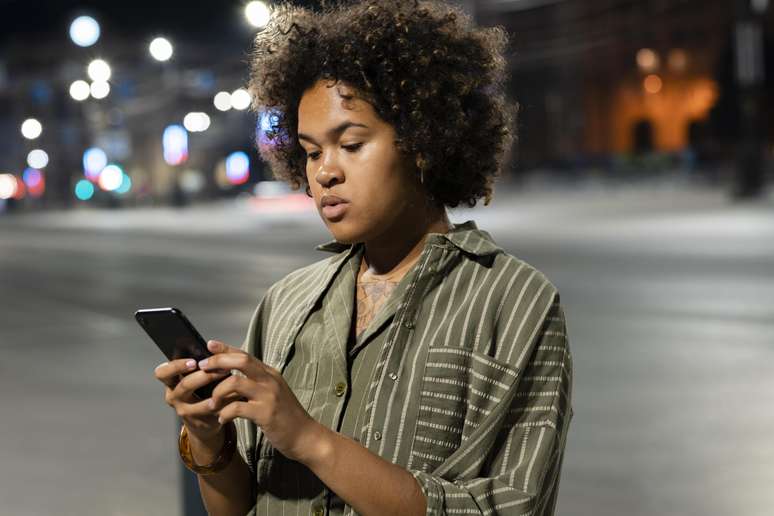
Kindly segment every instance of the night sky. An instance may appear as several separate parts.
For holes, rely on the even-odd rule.
[[[108,35],[113,31],[126,35],[163,34],[179,40],[194,38],[206,34],[208,38],[215,34],[220,38],[240,40],[250,35],[251,30],[244,20],[243,9],[248,0],[157,0],[113,1],[79,0],[0,0],[0,45],[4,45],[16,37],[44,39],[66,36],[69,24],[79,14],[88,14],[96,18],[100,24],[104,35]],[[291,2],[297,4],[308,4],[316,2]]]

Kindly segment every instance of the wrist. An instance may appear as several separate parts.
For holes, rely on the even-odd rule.
[[[310,470],[314,471],[326,464],[329,464],[332,457],[335,444],[335,440],[338,434],[324,425],[323,425],[312,419],[312,422],[302,438],[299,456],[297,460],[308,467]]]
[[[212,462],[222,448],[225,440],[224,432],[222,428],[221,431],[213,435],[206,438],[201,438],[193,434],[189,430],[189,439],[192,455],[197,464],[207,464]]]

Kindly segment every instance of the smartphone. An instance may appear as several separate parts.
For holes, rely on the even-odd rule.
[[[213,355],[207,348],[206,342],[184,314],[176,307],[164,308],[142,309],[135,312],[134,318],[169,360],[175,360],[183,358],[191,358],[198,361]],[[214,388],[224,377],[196,390],[194,394],[201,399],[206,399],[211,397]]]

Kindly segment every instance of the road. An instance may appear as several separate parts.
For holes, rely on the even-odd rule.
[[[451,212],[453,222],[473,219],[509,252],[540,268],[561,291],[575,364],[574,417],[567,443],[557,515],[767,515],[774,506],[774,439],[774,199],[747,205],[731,205],[721,192],[710,189],[652,185],[639,188],[592,188],[550,191],[503,189],[490,206]],[[253,308],[266,288],[289,271],[326,256],[313,248],[330,237],[314,211],[257,210],[246,200],[182,209],[84,210],[0,216],[0,491],[0,513],[12,515],[172,515],[181,513],[180,470],[175,441],[177,423],[151,371],[163,358],[131,318],[135,309],[150,306],[179,306],[205,335],[239,345]]]

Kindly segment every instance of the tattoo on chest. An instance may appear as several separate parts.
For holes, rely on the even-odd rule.
[[[368,326],[378,311],[387,300],[392,292],[397,286],[398,282],[382,281],[376,282],[360,282],[357,284],[356,323],[356,335],[360,335]]]

